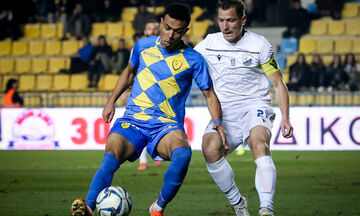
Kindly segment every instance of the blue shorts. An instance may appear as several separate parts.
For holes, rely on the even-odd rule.
[[[160,156],[156,149],[157,144],[163,136],[174,130],[181,130],[185,132],[183,126],[177,123],[166,123],[158,124],[160,123],[152,124],[142,124],[130,118],[123,117],[117,119],[109,133],[109,134],[114,133],[118,133],[124,137],[133,144],[137,152],[127,160],[131,161],[135,161],[140,155],[146,146],[148,152],[153,159],[157,161],[165,161]]]

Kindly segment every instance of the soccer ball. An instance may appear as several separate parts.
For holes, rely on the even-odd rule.
[[[100,192],[96,200],[96,207],[98,212],[100,216],[128,216],[131,210],[132,206],[132,201],[130,196],[127,191],[123,188],[118,186],[111,186],[106,188]]]

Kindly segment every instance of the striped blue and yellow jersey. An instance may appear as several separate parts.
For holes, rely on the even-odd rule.
[[[193,78],[201,90],[206,90],[212,86],[212,81],[209,75],[206,63],[202,56],[197,52],[189,47],[173,52],[169,52],[160,45],[160,36],[155,36],[141,39],[134,46],[130,60],[130,64],[137,69],[137,71],[130,96],[126,106],[126,110],[124,116],[132,119],[141,124],[150,124],[165,123],[169,122],[183,125],[185,113],[185,101],[190,91]]]

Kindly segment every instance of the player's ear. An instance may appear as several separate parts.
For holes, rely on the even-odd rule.
[[[242,18],[242,26],[245,26],[246,25],[247,17],[245,14]]]

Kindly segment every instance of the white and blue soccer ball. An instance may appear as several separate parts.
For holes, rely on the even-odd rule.
[[[117,186],[111,186],[106,188],[100,192],[96,200],[96,208],[100,216],[128,216],[132,208],[132,202],[131,198],[129,194],[124,188]]]

